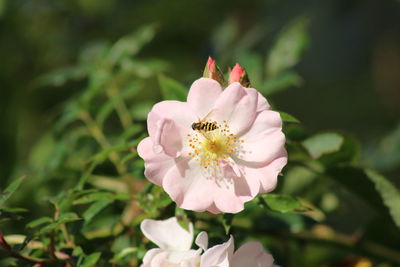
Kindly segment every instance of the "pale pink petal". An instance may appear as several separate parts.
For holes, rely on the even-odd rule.
[[[193,160],[189,161],[185,160],[176,161],[176,165],[164,176],[162,187],[163,186],[165,190],[176,203],[180,207],[186,209],[197,211],[203,211],[212,205],[216,186],[214,179],[209,178],[205,178],[203,168],[197,163],[199,162]]]
[[[198,119],[202,119],[210,112],[213,107],[215,102],[218,98],[222,91],[221,85],[216,81],[212,79],[206,78],[200,78],[193,83],[188,93],[187,102],[196,113]]]
[[[193,226],[190,222],[189,227],[189,231],[188,231],[180,226],[176,218],[172,216],[172,218],[165,220],[160,221],[147,219],[143,220],[140,226],[143,234],[150,240],[154,243],[158,245],[162,249],[166,250],[181,251],[185,251],[190,250],[193,240]]]
[[[235,134],[238,135],[248,130],[253,123],[255,118],[258,100],[258,92],[254,89],[249,88],[245,88],[239,83],[235,82],[227,87],[220,96],[217,100],[214,106],[215,111],[212,118],[221,123],[221,122],[225,120],[227,121],[231,131]]]
[[[236,195],[237,195],[242,202],[246,202],[251,200],[259,193],[260,189],[260,182],[259,178],[254,178],[253,176],[249,177],[248,176],[243,174],[241,178],[239,179],[235,179],[233,180],[235,188],[234,190]],[[241,168],[245,171],[247,169]]]
[[[162,180],[167,172],[175,165],[174,159],[168,156],[164,152],[155,153],[153,149],[154,145],[150,137],[147,137],[140,142],[137,148],[138,153],[140,157],[144,159],[145,163],[145,175],[149,180],[158,185],[162,186]]]
[[[166,118],[174,120],[176,123],[186,129],[190,129],[192,123],[198,119],[197,115],[189,104],[185,102],[173,101],[163,101],[154,105],[151,111],[156,113],[160,116]]]
[[[244,203],[240,197],[236,194],[234,184],[225,182],[225,183],[220,182],[222,183],[217,188],[214,201],[216,206],[220,212],[227,213],[237,213],[243,210],[244,208]]]
[[[155,153],[159,153],[162,151],[169,156],[174,157],[174,158],[180,156],[182,148],[184,145],[184,141],[183,137],[187,134],[188,130],[177,124],[172,120],[161,116],[154,112],[150,112],[148,115],[148,128],[149,134],[153,142],[153,150]]]
[[[262,111],[271,109],[271,108],[268,102],[264,96],[260,93],[258,91],[258,97],[257,108],[257,112],[261,112]]]
[[[230,267],[273,267],[273,259],[272,255],[265,253],[263,246],[258,242],[248,242],[240,247],[232,256],[231,263]]]
[[[199,233],[195,240],[195,244],[199,247],[204,251],[207,249],[208,245],[208,236],[206,232],[204,231],[203,231]]]
[[[182,160],[176,162],[176,164],[165,176],[162,184],[165,190],[176,203],[181,208],[197,211],[202,211],[207,210],[213,213],[227,212],[232,213],[236,213],[243,210],[244,206],[240,196],[235,193],[235,179],[227,179],[211,177],[198,163],[197,161],[192,160],[190,161]]]
[[[244,164],[248,163],[252,166],[262,166],[273,160],[284,151],[285,137],[281,130],[281,118],[277,112],[267,110],[258,114],[250,130],[240,137],[243,141],[239,155],[236,156],[245,162],[236,161],[239,164]]]
[[[200,266],[203,267],[224,266],[221,264],[223,264],[228,267],[229,267],[229,265],[225,265],[230,262],[231,258],[232,257],[234,248],[233,237],[231,236],[229,240],[221,245],[217,245],[208,249],[201,257]]]
[[[238,178],[242,176],[240,170],[235,163],[231,163],[226,161],[227,160],[220,159],[219,162],[219,166],[222,173],[223,177],[228,178]]]
[[[265,193],[270,192],[276,188],[277,182],[277,178],[280,173],[282,169],[287,163],[287,154],[285,150],[281,150],[281,154],[277,155],[277,158],[268,164],[264,166],[256,168],[250,167],[244,167],[243,171],[247,179],[255,179],[259,180],[260,186],[260,193]]]

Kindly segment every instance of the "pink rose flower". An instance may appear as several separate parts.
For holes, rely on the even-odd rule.
[[[205,78],[201,78],[193,83],[188,94],[187,102],[171,101],[163,101],[155,105],[149,113],[147,121],[149,137],[142,140],[138,146],[138,152],[145,162],[145,176],[152,182],[162,187],[177,204],[181,208],[197,211],[207,210],[215,214],[222,212],[236,213],[244,209],[244,203],[251,200],[259,193],[271,192],[277,184],[277,176],[287,162],[287,154],[284,146],[285,138],[281,130],[282,122],[279,113],[272,111],[266,99],[256,89],[243,87],[239,82],[232,82],[224,91],[216,80]]]

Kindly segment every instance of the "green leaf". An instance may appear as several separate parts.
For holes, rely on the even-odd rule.
[[[312,204],[302,199],[301,199],[287,195],[273,194],[265,194],[259,197],[261,204],[271,210],[281,213],[296,213],[308,216],[318,221],[324,220],[324,214],[313,206]]]
[[[47,223],[52,223],[53,221],[53,219],[49,217],[42,217],[38,219],[32,221],[25,226],[28,228],[34,228],[40,225]]]
[[[300,59],[301,55],[305,49],[308,43],[308,34],[306,33],[306,29],[308,25],[308,19],[304,17],[301,17],[292,22],[288,25],[283,28],[276,41],[268,56],[267,65],[267,75],[272,78],[281,72],[290,68],[297,64]]]
[[[396,225],[400,228],[400,191],[387,179],[383,176],[371,170],[365,170],[365,172],[370,181],[374,183],[376,191],[380,194],[384,204],[388,209],[391,216]]]
[[[90,255],[85,257],[83,262],[81,266],[80,264],[80,267],[92,267],[97,263],[100,258],[101,254],[100,252],[96,252],[91,254]]]
[[[344,139],[340,134],[334,133],[321,133],[323,134],[318,134],[311,137],[302,142],[303,146],[307,149],[311,156],[316,159],[321,157],[322,155],[331,153],[339,151],[344,141]]]
[[[23,176],[17,179],[13,182],[2,192],[0,192],[0,206],[4,205],[4,204],[9,198],[18,188],[21,184],[25,178],[27,176]]]
[[[85,224],[88,224],[93,218],[96,215],[103,209],[112,203],[115,200],[109,199],[105,199],[97,201],[90,206],[83,214],[83,217],[85,221]]]
[[[57,223],[61,225],[62,224],[63,224],[79,220],[81,220],[81,219],[76,213],[72,212],[68,212],[60,215],[57,219]]]
[[[282,91],[288,88],[294,86],[294,87],[298,87],[303,84],[303,80],[297,73],[290,71],[286,71],[281,73],[280,73],[272,78],[273,79],[269,79],[260,87],[260,91],[264,94],[267,95],[271,95]]]
[[[283,213],[290,212],[300,213],[312,210],[312,209],[303,205],[300,200],[294,197],[289,196],[285,195],[271,194],[266,194],[262,196],[262,198],[270,209],[276,211]]]
[[[159,83],[161,88],[161,92],[165,100],[171,100],[186,101],[187,94],[187,90],[185,87],[175,80],[160,74],[158,77],[159,79]]]
[[[110,262],[115,264],[119,262],[120,260],[129,255],[133,254],[137,252],[137,248],[135,247],[127,247],[129,248],[125,248],[120,252],[113,257]]]
[[[279,111],[281,118],[283,122],[294,123],[300,123],[300,121],[298,119],[291,115],[287,113]]]
[[[327,167],[331,167],[340,163],[347,163],[345,164],[356,162],[359,156],[360,149],[359,144],[354,138],[348,135],[341,134],[335,133],[322,133],[310,137],[303,141],[302,144],[308,152],[313,158],[318,160],[323,166]]]

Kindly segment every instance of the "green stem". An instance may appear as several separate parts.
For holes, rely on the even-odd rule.
[[[122,125],[125,130],[131,128],[133,125],[130,113],[125,103],[119,96],[118,88],[115,84],[111,84],[107,91],[107,94],[111,101],[113,98],[117,98],[115,102],[114,100],[114,105],[117,113],[120,119]]]
[[[81,116],[80,116],[82,120],[86,125],[88,129],[91,134],[102,148],[103,149],[108,149],[112,147],[104,135],[100,128],[87,111],[83,110],[81,110]],[[121,162],[121,160],[117,152],[110,152],[108,156],[110,160],[115,166],[117,170],[121,176],[125,176],[127,171],[125,166],[119,162]]]

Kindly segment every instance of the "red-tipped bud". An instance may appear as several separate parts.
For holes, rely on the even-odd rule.
[[[203,73],[203,77],[209,78],[213,79],[217,81],[221,84],[223,84],[225,83],[224,79],[223,74],[220,70],[218,66],[216,65],[215,60],[210,57],[209,57],[207,61],[206,66]]]
[[[229,79],[229,83],[237,82],[241,83],[244,87],[248,87],[250,84],[250,82],[246,72],[244,68],[243,68],[238,64],[236,64],[232,70],[230,72]]]

